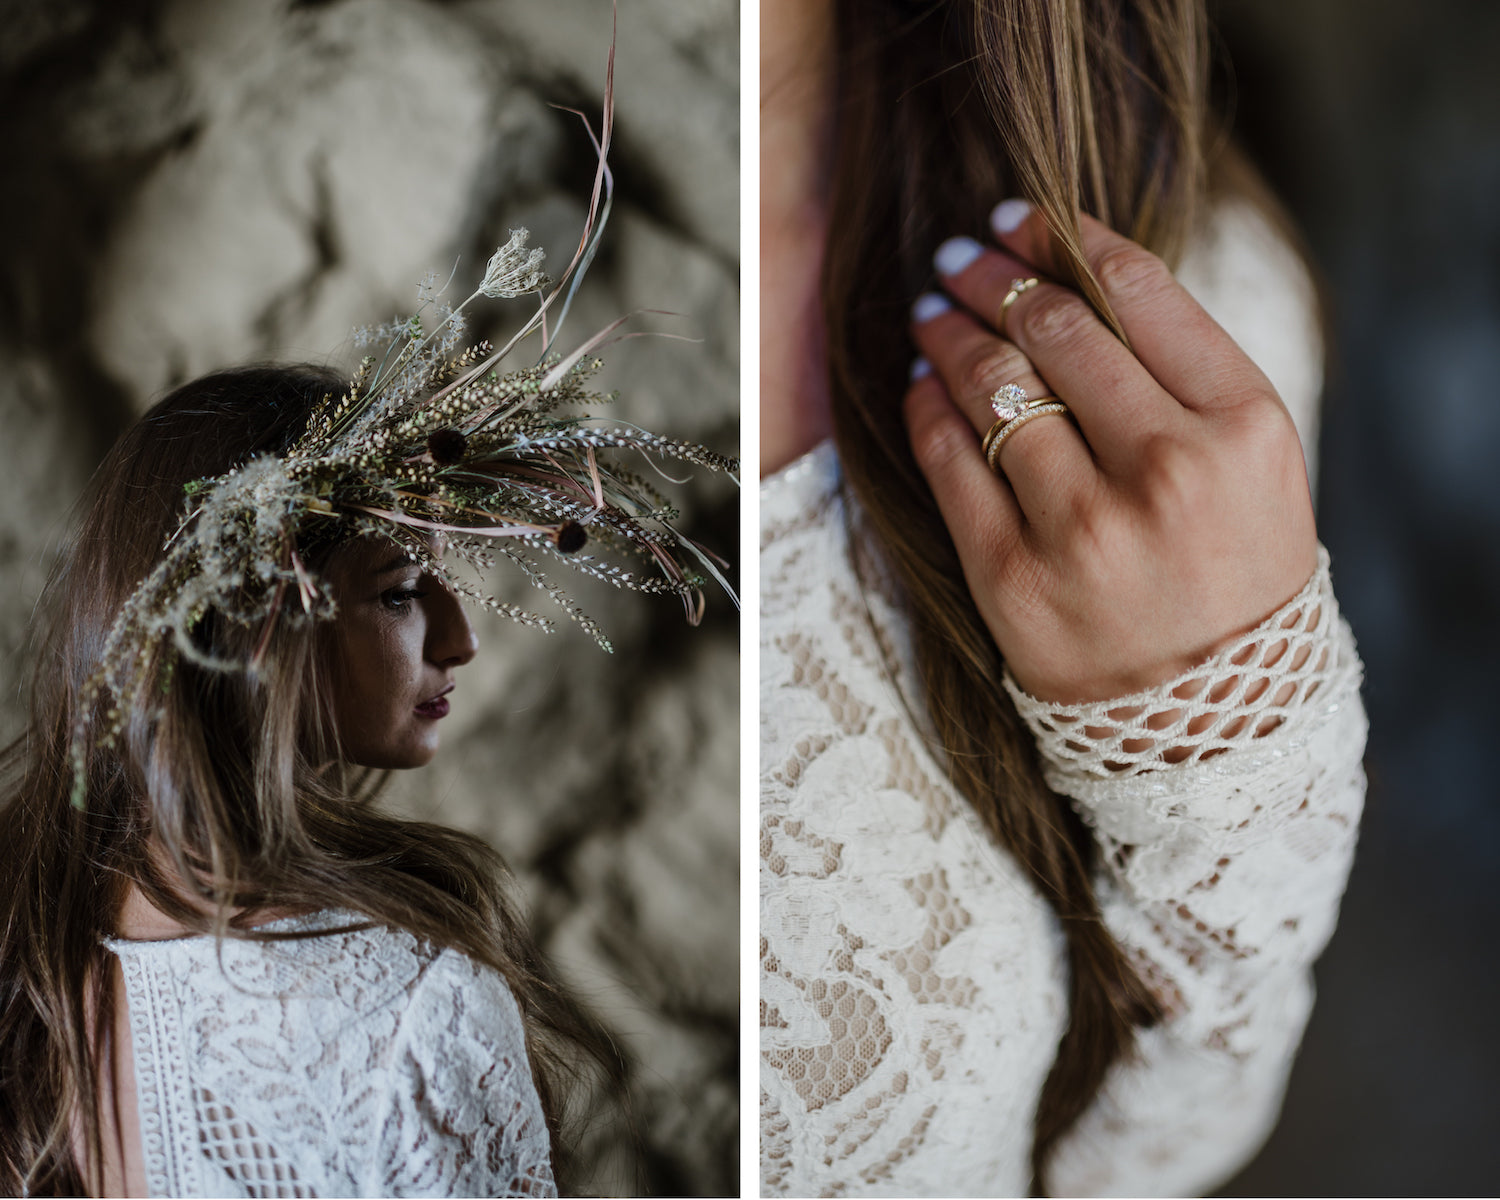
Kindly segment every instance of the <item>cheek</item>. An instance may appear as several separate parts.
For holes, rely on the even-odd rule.
[[[340,630],[334,674],[334,716],[345,751],[352,758],[373,759],[398,748],[389,744],[413,724],[413,707],[420,698],[413,695],[421,676],[421,645],[419,636],[410,627],[419,622],[409,621],[351,621]]]

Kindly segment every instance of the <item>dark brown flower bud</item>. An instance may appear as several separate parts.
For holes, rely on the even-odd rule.
[[[571,554],[582,548],[587,541],[587,534],[583,526],[575,521],[568,521],[558,528],[555,535],[555,543],[558,550],[566,554]]]
[[[435,430],[427,439],[427,447],[434,463],[441,467],[456,465],[463,459],[467,446],[467,439],[460,431],[450,428]]]

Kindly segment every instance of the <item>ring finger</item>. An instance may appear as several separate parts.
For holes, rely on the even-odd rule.
[[[1006,385],[1019,386],[1032,401],[1051,394],[1048,386],[1019,348],[980,325],[971,315],[953,308],[944,296],[928,293],[913,305],[914,337],[924,356],[930,361],[956,404],[980,435],[990,430],[997,418],[991,403],[996,390]],[[1072,421],[1045,416],[1026,421],[1001,445],[997,465],[1011,486],[1027,520],[1035,525],[1065,508],[1063,501],[1094,481],[1098,473],[1088,448]]]
[[[1004,251],[987,249],[964,237],[940,245],[934,260],[946,288],[959,302],[1006,332],[1066,399],[1097,463],[1105,474],[1129,469],[1143,435],[1166,428],[1182,411],[1127,348],[1120,342],[1075,291],[1042,279],[1039,284],[1016,292],[1015,281],[1034,278],[1036,271]]]

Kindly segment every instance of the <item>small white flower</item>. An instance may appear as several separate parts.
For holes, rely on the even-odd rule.
[[[525,227],[511,230],[510,240],[496,251],[487,264],[485,275],[479,290],[486,296],[492,298],[511,298],[546,288],[552,282],[539,267],[545,257],[543,249],[526,249],[529,232]]]

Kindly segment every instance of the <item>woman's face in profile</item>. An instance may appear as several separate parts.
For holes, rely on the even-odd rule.
[[[458,599],[439,579],[427,574],[392,541],[366,538],[334,557],[325,574],[338,608],[333,627],[332,697],[333,717],[347,762],[382,770],[425,766],[440,747],[440,723],[450,710],[447,694],[454,686],[454,670],[475,657],[477,638]]]

